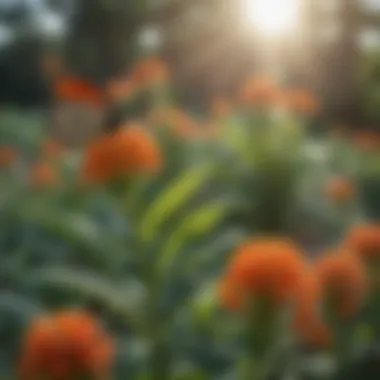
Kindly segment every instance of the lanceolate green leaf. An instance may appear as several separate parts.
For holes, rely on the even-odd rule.
[[[72,247],[82,253],[82,258],[86,258],[86,262],[91,262],[93,266],[106,272],[115,270],[123,259],[125,252],[125,247],[117,240],[107,234],[102,232],[101,228],[90,218],[84,214],[64,213],[62,210],[48,209],[39,206],[38,202],[35,204],[24,205],[22,202],[9,216],[12,220],[18,221],[22,220],[31,222],[58,237],[69,241]],[[108,254],[112,251],[112,257]]]
[[[168,269],[173,261],[175,260],[176,256],[189,239],[201,236],[206,235],[222,221],[226,213],[229,204],[218,202],[211,203],[198,209],[183,220],[176,230],[174,230],[164,247],[158,261],[159,270],[164,271]]]
[[[197,324],[206,325],[212,321],[212,318],[218,305],[218,283],[213,281],[212,281],[198,291],[191,300],[189,305],[194,319]]]
[[[140,235],[143,241],[152,241],[155,237],[160,226],[174,213],[183,205],[193,197],[200,188],[207,180],[214,169],[213,165],[208,163],[190,169],[179,175],[173,182],[169,183],[165,190],[160,194],[148,209],[141,221],[140,230]]]
[[[120,288],[120,284],[98,276],[94,273],[83,270],[75,270],[72,268],[46,267],[41,270],[31,272],[25,281],[29,289],[40,291],[48,290],[58,290],[75,295],[83,300],[94,301],[106,308],[110,312],[120,316],[124,316],[137,327],[136,305],[129,293],[125,291],[124,287]],[[142,294],[139,298],[143,298]]]

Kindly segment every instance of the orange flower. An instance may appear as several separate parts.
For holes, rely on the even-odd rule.
[[[218,97],[214,99],[211,105],[211,116],[217,119],[221,119],[225,118],[230,115],[231,111],[231,104],[226,100],[228,99]]]
[[[338,177],[334,177],[327,183],[326,190],[326,194],[327,198],[336,203],[345,203],[351,200],[355,197],[355,190],[353,185],[351,181],[346,178]]]
[[[219,298],[221,305],[223,305],[227,308],[231,310],[240,310],[243,305],[243,301],[239,289],[235,287],[234,283],[226,276],[221,279],[219,286]]]
[[[323,300],[328,307],[339,317],[344,318],[353,316],[363,304],[366,291],[366,278],[364,270],[359,260],[350,252],[335,252],[328,254],[323,257],[316,263],[315,270],[316,275],[321,285]]]
[[[306,90],[300,89],[287,89],[283,94],[283,100],[285,105],[292,111],[301,114],[308,115],[312,115],[317,113],[319,108],[318,102],[315,96],[311,93]]]
[[[132,71],[132,79],[135,84],[141,87],[162,83],[168,80],[169,74],[168,69],[165,63],[157,57],[151,57],[140,61],[136,64]]]
[[[216,138],[221,130],[219,124],[217,123],[205,123],[205,124],[199,127],[199,132],[200,136],[206,139],[212,139]]]
[[[373,150],[378,150],[380,147],[380,138],[379,133],[372,130],[363,130],[353,134],[353,138],[356,145],[359,149],[372,151]]]
[[[379,261],[380,259],[380,225],[376,224],[372,224],[368,225],[360,225],[353,228],[348,234],[346,239],[346,243],[347,247],[358,254],[365,262],[374,260]]]
[[[178,109],[168,107],[170,108],[159,108],[153,109],[151,113],[148,117],[149,123],[159,126],[167,127],[177,135],[183,137],[188,137],[197,134],[199,129],[197,123],[188,115],[182,111]]]
[[[149,113],[147,117],[147,120],[149,124],[153,124],[155,126],[161,126],[167,124],[169,124],[173,110],[172,108],[168,107],[162,107],[158,108],[153,108]]]
[[[55,94],[57,99],[70,101],[90,103],[96,106],[101,106],[104,102],[104,97],[101,91],[97,87],[90,83],[78,78],[72,77],[64,77],[57,81],[55,85]]]
[[[225,274],[224,293],[228,295],[230,299],[235,299],[237,303],[245,303],[250,299],[256,297],[268,298],[278,303],[286,302],[293,298],[304,270],[304,262],[300,253],[293,244],[285,240],[277,239],[258,239],[245,244],[234,254]]]
[[[330,126],[329,132],[329,136],[333,138],[342,139],[346,139],[349,135],[350,126],[345,124],[337,124]]]
[[[281,98],[281,92],[279,88],[269,79],[265,77],[253,77],[246,82],[240,89],[238,95],[239,100],[243,105],[248,106],[272,106],[278,104]]]
[[[160,168],[162,159],[160,150],[156,142],[150,134],[138,126],[134,125],[128,125],[114,133],[101,136],[90,144],[87,148],[85,155],[83,166],[83,175],[86,182],[105,182],[116,179],[125,175],[132,175],[140,173],[154,173]]]
[[[11,165],[15,160],[17,156],[17,155],[16,151],[12,148],[8,146],[0,146],[0,167],[7,167]]]
[[[51,186],[56,184],[60,181],[56,171],[53,166],[49,163],[45,161],[38,162],[32,167],[30,175],[31,184],[36,188],[45,187]]]
[[[110,80],[107,86],[106,92],[109,98],[113,101],[119,102],[120,101],[129,99],[133,94],[135,90],[135,86],[132,80],[128,78],[115,78]]]
[[[60,143],[55,140],[52,139],[48,139],[43,143],[42,150],[43,157],[48,158],[54,158],[61,157],[64,153],[65,151],[63,147]]]
[[[113,346],[110,340],[97,321],[90,315],[77,311],[65,311],[51,316],[41,317],[32,322],[29,327],[23,342],[20,364],[21,379],[38,379],[43,377],[62,380],[82,375],[105,376],[109,372],[113,351]]]
[[[321,295],[321,291],[319,283],[314,273],[305,272],[296,295],[293,319],[293,328],[297,337],[306,344],[316,348],[324,348],[328,346],[330,342],[330,334],[329,330],[323,321],[319,313],[319,307]]]

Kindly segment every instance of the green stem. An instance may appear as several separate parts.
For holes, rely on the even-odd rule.
[[[262,376],[261,375],[260,365],[260,361],[247,355],[243,360],[241,366],[241,374],[239,380],[261,380]]]
[[[350,324],[343,324],[336,327],[335,330],[335,340],[334,349],[338,364],[343,365],[349,360],[352,349],[352,341],[353,329]]]
[[[270,306],[261,302],[254,305],[250,305],[247,311],[246,328],[245,332],[246,336],[246,343],[245,356],[243,359],[239,380],[262,380],[265,376],[267,370],[270,364],[270,353],[273,346],[273,334],[275,334],[275,321],[273,311]]]
[[[170,372],[171,374],[170,365],[170,356],[168,348],[168,344],[167,340],[162,331],[158,330],[151,336],[152,342],[152,348],[150,356],[148,363],[148,369],[149,373],[148,380],[166,380],[170,378]]]
[[[170,379],[171,375],[170,360],[169,335],[166,327],[168,322],[164,323],[158,310],[157,301],[160,294],[161,287],[157,277],[157,271],[153,265],[147,279],[147,281],[149,292],[147,308],[147,337],[151,344],[151,351],[148,360],[147,367],[149,380],[166,380]]]

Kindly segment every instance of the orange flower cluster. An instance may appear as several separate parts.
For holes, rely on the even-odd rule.
[[[338,177],[333,177],[327,184],[326,189],[326,197],[330,200],[335,203],[347,203],[355,198],[355,190],[353,185],[351,181],[346,178]]]
[[[136,90],[136,85],[133,80],[127,77],[120,78],[114,78],[110,80],[107,84],[106,89],[106,93],[109,99],[114,102],[118,102],[122,100],[129,99],[133,95]]]
[[[141,173],[153,173],[159,170],[162,163],[162,158],[160,150],[154,138],[146,131],[142,128],[136,125],[127,125],[114,133],[101,136],[89,144],[86,150],[83,165],[83,177],[85,182],[96,183],[101,183],[111,181],[124,176],[133,175]]]
[[[150,86],[166,82],[169,76],[169,73],[165,63],[157,57],[151,57],[140,61],[133,67],[130,75],[123,75],[119,77],[112,78],[107,84],[106,91],[107,98],[113,102],[118,102],[123,100],[130,99],[138,92]]]
[[[149,57],[136,63],[130,74],[112,78],[106,85],[105,89],[100,88],[92,83],[80,78],[68,75],[63,75],[63,71],[54,76],[57,80],[54,84],[54,92],[57,99],[70,101],[83,102],[91,104],[98,107],[104,105],[108,101],[115,102],[128,98],[137,91],[152,85],[163,83],[168,80],[169,74],[166,64],[157,57]]]
[[[221,294],[223,303],[231,307],[241,307],[254,298],[263,298],[268,299],[277,304],[282,304],[290,300],[294,297],[304,270],[304,262],[300,253],[291,243],[285,240],[259,239],[247,243],[240,248],[233,256],[226,273],[222,281],[221,290]]]
[[[264,299],[279,307],[287,305],[292,305],[293,314],[292,327],[298,339],[315,347],[324,348],[329,345],[333,336],[324,310],[329,310],[342,322],[357,315],[364,303],[367,290],[367,280],[363,266],[356,256],[349,251],[341,250],[335,251],[325,255],[312,266],[307,265],[297,248],[287,240],[279,239],[258,239],[249,242],[240,247],[233,255],[220,284],[220,296],[222,304],[232,310],[242,310],[247,303],[257,299]],[[324,304],[327,308],[321,308]]]
[[[30,183],[34,188],[38,189],[45,188],[49,188],[58,184],[59,184],[61,179],[59,171],[53,162],[57,159],[60,159],[65,153],[63,146],[56,141],[52,139],[48,139],[43,142],[41,147],[40,156],[39,160],[31,167],[29,175],[29,179]]]
[[[100,90],[95,86],[93,84],[79,78],[71,77],[61,77],[55,84],[55,95],[57,99],[62,100],[70,101],[83,102],[91,104],[98,107],[104,104],[104,96],[101,90]]]
[[[17,155],[16,151],[12,148],[8,146],[0,146],[0,166],[1,168],[8,167],[16,160],[17,156]]]
[[[302,341],[313,347],[317,347],[322,348],[327,347],[330,343],[330,332],[319,312],[319,307],[321,300],[321,289],[318,277],[314,271],[310,270],[305,272],[298,290],[294,306],[293,325],[293,329],[297,337]]]
[[[239,89],[238,98],[241,104],[245,106],[264,107],[282,106],[297,114],[311,116],[317,113],[319,109],[319,104],[315,96],[305,89],[283,89],[278,86],[267,77],[252,77]]]
[[[136,85],[140,87],[163,83],[168,79],[169,75],[168,68],[162,60],[157,57],[149,57],[138,62],[132,70],[132,76],[131,74],[132,82]]]
[[[359,260],[349,251],[340,251],[327,254],[316,263],[315,270],[320,283],[324,301],[329,308],[339,317],[344,318],[353,316],[363,304],[366,292],[366,278],[364,269]]]
[[[376,224],[371,224],[369,225],[360,225],[352,229],[348,234],[346,241],[346,246],[354,252],[358,254],[361,259],[365,262],[380,261],[380,225]]]
[[[39,318],[30,325],[23,342],[20,364],[20,379],[35,380],[42,378],[48,378],[52,380],[64,380],[81,376],[92,376],[98,378],[105,378],[108,374],[113,353],[113,346],[110,340],[98,322],[90,315],[77,311],[67,311]]]
[[[221,131],[221,130],[220,126],[218,122],[207,122],[202,125],[200,125],[198,131],[197,131],[199,136],[207,140],[207,139],[211,139],[213,141],[218,136]]]
[[[263,77],[253,77],[246,81],[240,89],[238,94],[238,98],[242,105],[247,106],[264,106],[262,107],[272,106],[279,103],[282,97],[282,94],[278,86],[273,83],[269,78]]]
[[[303,89],[287,89],[282,94],[282,100],[285,106],[286,107],[293,112],[304,115],[313,115],[317,113],[319,109],[319,105],[317,100],[315,96],[311,93]]]
[[[47,159],[59,158],[63,156],[65,152],[64,148],[59,142],[52,139],[48,139],[43,143],[42,148],[42,156]]]
[[[367,151],[376,151],[380,149],[380,133],[372,130],[363,130],[353,134],[352,136],[355,144],[359,149]]]
[[[30,182],[33,187],[38,188],[45,188],[53,186],[59,183],[59,177],[57,172],[54,167],[50,162],[46,161],[39,161],[31,168],[30,177]]]
[[[195,135],[199,131],[198,125],[191,117],[179,109],[178,108],[167,108],[159,108],[153,109],[151,113],[148,117],[148,123],[157,126],[163,126],[168,128],[172,131],[177,135],[183,137],[187,137]]]
[[[216,119],[222,119],[227,117],[231,114],[232,110],[232,107],[230,103],[227,99],[221,97],[217,97],[212,101],[211,106],[211,116]]]
[[[298,292],[296,299],[294,311],[293,328],[297,337],[302,341],[314,347],[325,348],[330,344],[332,338],[331,333],[330,326],[325,319],[326,315],[323,311],[322,306],[326,306],[330,313],[333,313],[338,320],[342,322],[357,315],[364,303],[367,288],[365,272],[361,264],[353,254],[347,251],[336,251],[327,254],[316,262],[311,271],[306,272]]]

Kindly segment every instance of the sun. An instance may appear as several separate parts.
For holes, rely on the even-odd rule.
[[[243,0],[243,11],[251,23],[263,33],[273,36],[274,35],[280,35],[289,31],[297,26],[297,22],[300,6],[300,0]]]

